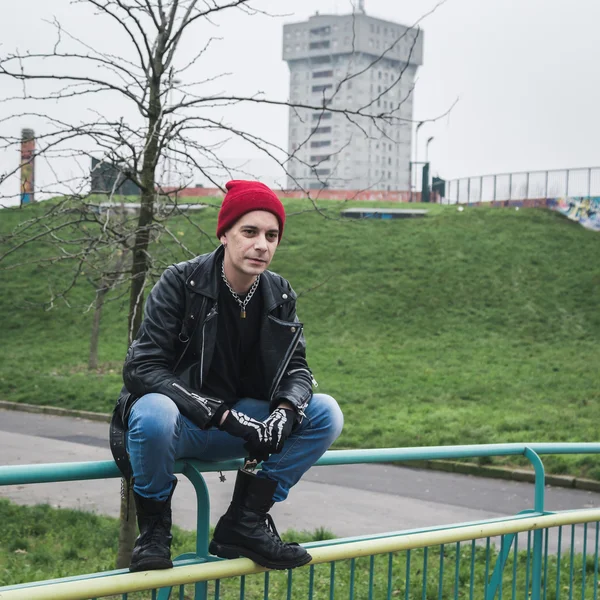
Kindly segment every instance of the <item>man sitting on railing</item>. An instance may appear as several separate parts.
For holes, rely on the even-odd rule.
[[[217,235],[222,245],[215,251],[168,268],[149,294],[139,332],[128,351],[123,370],[124,384],[111,424],[111,449],[126,480],[132,482],[140,534],[133,549],[130,571],[171,568],[171,500],[177,480],[173,473],[175,460],[186,457],[204,460],[223,460],[248,456],[244,469],[239,469],[231,504],[216,526],[209,552],[224,558],[245,556],[268,568],[289,569],[308,563],[312,558],[301,546],[282,542],[268,513],[274,502],[285,500],[291,488],[331,445],[343,428],[343,416],[335,400],[328,395],[312,393],[313,378],[306,361],[303,328],[296,315],[296,296],[288,281],[267,269],[282,238],[285,221],[284,207],[274,192],[260,182],[230,181],[218,216]],[[262,469],[255,475],[248,466],[262,461]]]

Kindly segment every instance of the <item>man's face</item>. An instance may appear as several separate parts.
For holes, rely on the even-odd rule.
[[[278,244],[279,234],[279,224],[275,215],[269,212],[260,210],[246,213],[219,239],[226,246],[225,263],[226,271],[232,275],[243,276],[255,276],[266,270],[271,262]]]

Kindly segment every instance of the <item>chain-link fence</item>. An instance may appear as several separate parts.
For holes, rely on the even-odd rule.
[[[509,173],[488,175],[451,180],[447,181],[445,203],[461,203],[470,204],[474,203],[513,200],[526,200],[569,197],[587,197],[600,196],[600,167]]]

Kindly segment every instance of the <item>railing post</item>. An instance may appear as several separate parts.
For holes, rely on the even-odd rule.
[[[471,178],[469,177],[467,181],[467,204],[470,205],[471,195]]]
[[[480,179],[480,188],[479,199],[479,203],[482,203],[483,201],[483,176],[481,176]]]
[[[588,172],[587,191],[587,197],[590,198],[591,198],[591,177],[592,167],[588,168]]]
[[[548,199],[548,195],[549,179],[549,171],[546,171],[545,176],[545,192],[544,196],[546,200]]]
[[[529,193],[530,179],[530,174],[528,171],[526,177],[526,182],[525,199],[526,201],[529,197]]]
[[[193,485],[196,492],[197,500],[197,527],[196,552],[197,556],[206,559],[208,556],[208,548],[210,532],[210,503],[208,489],[205,481],[200,471],[193,460],[187,461],[183,473],[190,481]],[[207,582],[200,582],[195,584],[195,591],[194,600],[207,600],[208,590]]]
[[[565,195],[568,199],[569,195],[569,188],[570,170],[568,169],[566,169],[566,190]]]
[[[493,178],[493,201],[496,201],[497,193],[497,175],[494,175]]]
[[[510,201],[512,198],[512,174],[513,173],[509,174],[509,195],[508,200]]]
[[[533,558],[531,592],[531,600],[540,600],[542,581],[543,536],[543,532],[540,528],[534,531]],[[530,461],[534,467],[535,475],[534,509],[539,513],[544,513],[545,476],[544,467],[539,455],[529,448],[525,448],[524,454]]]

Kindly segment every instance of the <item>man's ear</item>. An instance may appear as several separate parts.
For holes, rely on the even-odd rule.
[[[223,246],[225,246],[227,245],[227,241],[226,234],[222,234],[220,238],[220,241]]]

